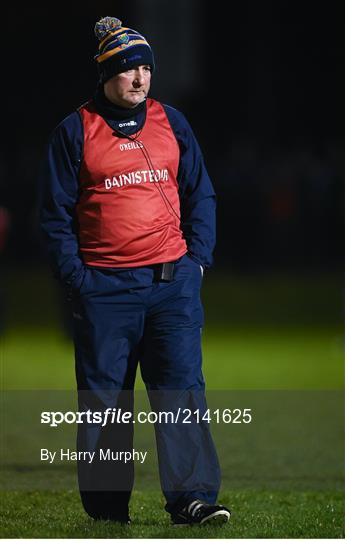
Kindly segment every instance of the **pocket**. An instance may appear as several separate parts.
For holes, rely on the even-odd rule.
[[[79,288],[76,289],[76,293],[80,295],[82,295],[86,294],[92,290],[92,270],[88,267],[85,266],[84,275],[81,283],[79,287]]]
[[[85,267],[84,277],[82,283],[77,291],[77,295],[80,297],[101,297],[104,295],[108,296],[118,294],[129,291],[133,282],[133,272],[126,269],[119,269],[117,272],[116,269],[110,269],[98,267]]]
[[[192,265],[194,265],[194,267],[198,269],[198,273],[202,279],[204,270],[202,266],[190,256],[191,255],[186,254],[187,259],[190,261],[191,261]]]

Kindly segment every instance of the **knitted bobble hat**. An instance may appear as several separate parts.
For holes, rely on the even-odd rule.
[[[101,83],[105,82],[115,75],[141,65],[150,65],[152,72],[154,69],[154,59],[152,50],[145,37],[134,30],[123,26],[121,21],[114,17],[104,17],[97,22],[94,29],[96,37],[99,41],[98,52],[95,57],[98,67]]]

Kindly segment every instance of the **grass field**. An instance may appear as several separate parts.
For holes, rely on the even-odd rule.
[[[1,494],[1,537],[122,538],[194,538],[308,537],[315,538],[339,538],[344,536],[344,439],[341,389],[344,383],[344,345],[342,275],[235,277],[211,273],[204,282],[203,294],[206,316],[206,325],[203,336],[204,350],[204,372],[211,398],[222,403],[231,398],[242,399],[259,397],[257,411],[272,410],[271,400],[276,404],[276,416],[267,422],[267,416],[258,417],[257,430],[228,432],[224,429],[215,429],[215,437],[219,451],[224,477],[220,500],[234,510],[231,523],[218,530],[194,528],[172,529],[157,484],[156,463],[138,478],[131,508],[133,523],[129,528],[107,523],[95,523],[84,514],[73,484],[74,472],[57,469],[51,473],[20,461],[20,448],[35,443],[34,437],[21,440],[16,432],[5,433],[1,441],[13,441],[2,452],[5,457],[3,490]],[[8,305],[6,327],[1,339],[1,364],[2,388],[8,396],[18,391],[24,400],[27,392],[55,392],[74,389],[73,346],[62,329],[54,285],[44,270],[34,269],[23,277],[10,268],[6,276]],[[136,388],[144,388],[139,377]],[[281,426],[274,424],[281,417]],[[21,425],[18,411],[17,427]]]
[[[133,492],[131,511],[133,518],[131,526],[123,526],[110,523],[98,523],[85,516],[80,507],[78,495],[72,492],[32,492],[25,494],[8,493],[3,510],[3,533],[5,537],[36,538],[46,537],[61,538],[286,538],[342,538],[344,533],[344,515],[343,498],[339,492],[293,492],[250,490],[237,490],[223,493],[220,501],[231,506],[233,513],[231,522],[222,528],[202,527],[172,528],[168,516],[162,509],[164,502],[159,493],[144,492]]]

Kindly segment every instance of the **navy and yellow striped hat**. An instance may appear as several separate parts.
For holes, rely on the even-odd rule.
[[[144,36],[143,36],[133,29],[122,26],[122,22],[118,19],[113,17],[104,17],[97,22],[95,26],[95,34],[99,41],[99,50],[95,58],[97,62],[101,82],[104,83],[116,74],[123,72],[139,65],[150,65],[153,72],[154,68],[154,59],[152,50]]]

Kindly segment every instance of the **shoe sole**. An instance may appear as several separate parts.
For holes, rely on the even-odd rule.
[[[173,527],[179,527],[196,526],[205,525],[220,526],[228,522],[230,518],[230,513],[225,510],[219,510],[201,520],[200,523],[173,523]]]
[[[200,523],[201,525],[205,524],[214,525],[221,525],[228,522],[230,518],[230,514],[228,511],[224,510],[219,510],[204,518]]]

